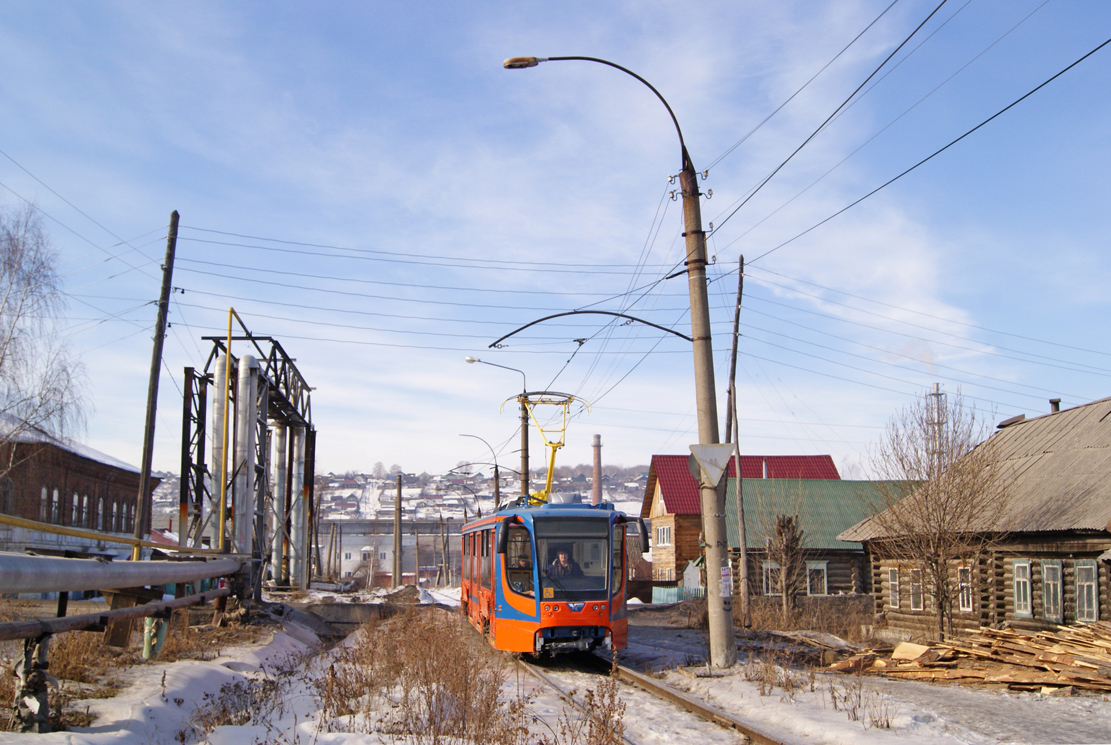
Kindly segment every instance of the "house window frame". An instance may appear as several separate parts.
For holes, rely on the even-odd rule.
[[[1074,577],[1074,582],[1076,597],[1076,621],[1086,623],[1094,622],[1099,620],[1099,588],[1098,563],[1093,560],[1079,560],[1075,562]],[[1092,574],[1091,582],[1084,582],[1083,587],[1091,587],[1091,607],[1084,607],[1082,616],[1082,592],[1081,569],[1091,570]]]
[[[894,609],[900,609],[900,570],[896,567],[889,567],[888,572],[889,598],[888,607]]]
[[[957,565],[957,583],[958,611],[969,613],[973,611],[972,566],[968,565]]]
[[[656,527],[656,545],[661,547],[672,545],[672,533],[670,525],[661,525]]]
[[[762,565],[763,591],[765,596],[772,597],[778,597],[782,595],[782,569],[778,562],[770,560],[763,560]],[[778,572],[778,582],[774,583],[770,581],[772,571]]]
[[[1050,622],[1063,623],[1063,596],[1064,585],[1063,580],[1064,574],[1061,560],[1046,560],[1041,562],[1042,574],[1042,595],[1043,619]],[[1049,577],[1051,569],[1057,574],[1055,580]]]
[[[807,583],[807,596],[829,596],[828,575],[828,560],[806,560]],[[823,592],[819,593],[815,593],[811,592],[811,571],[820,570],[822,574],[822,584]]]
[[[925,598],[922,569],[916,568],[909,571],[910,587],[910,611],[925,611]]]
[[[1012,565],[1012,595],[1014,616],[1018,618],[1032,618],[1032,600],[1031,563],[1029,559],[1016,559]],[[1020,576],[1024,571],[1025,577]]]

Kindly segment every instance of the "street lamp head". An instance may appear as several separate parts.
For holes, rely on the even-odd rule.
[[[482,362],[480,361],[482,360],[468,356],[466,357],[465,358],[465,362],[471,364],[473,364],[477,362]]]
[[[504,69],[519,69],[537,66],[540,62],[547,61],[547,58],[537,57],[514,57],[506,59],[503,63]]]

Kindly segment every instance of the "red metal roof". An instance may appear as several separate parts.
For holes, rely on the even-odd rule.
[[[690,474],[687,455],[653,455],[641,513],[641,517],[648,517],[651,510],[651,502],[658,481],[666,510],[670,514],[701,514],[698,484]],[[831,455],[788,456],[772,456],[740,455],[742,479],[776,478],[781,479],[824,479],[841,480]],[[728,469],[728,477],[735,477],[735,460],[730,459]]]

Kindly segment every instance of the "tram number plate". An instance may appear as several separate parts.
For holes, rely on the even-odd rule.
[[[724,566],[721,570],[721,587],[720,594],[722,598],[732,597],[732,574],[730,566]]]

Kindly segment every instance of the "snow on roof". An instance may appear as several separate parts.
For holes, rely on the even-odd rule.
[[[14,430],[15,434],[11,439],[18,443],[40,443],[49,444],[87,459],[134,473],[141,473],[139,468],[93,448],[64,437],[56,437],[37,427],[20,422],[17,418],[7,413],[0,413],[0,437],[9,437]]]

